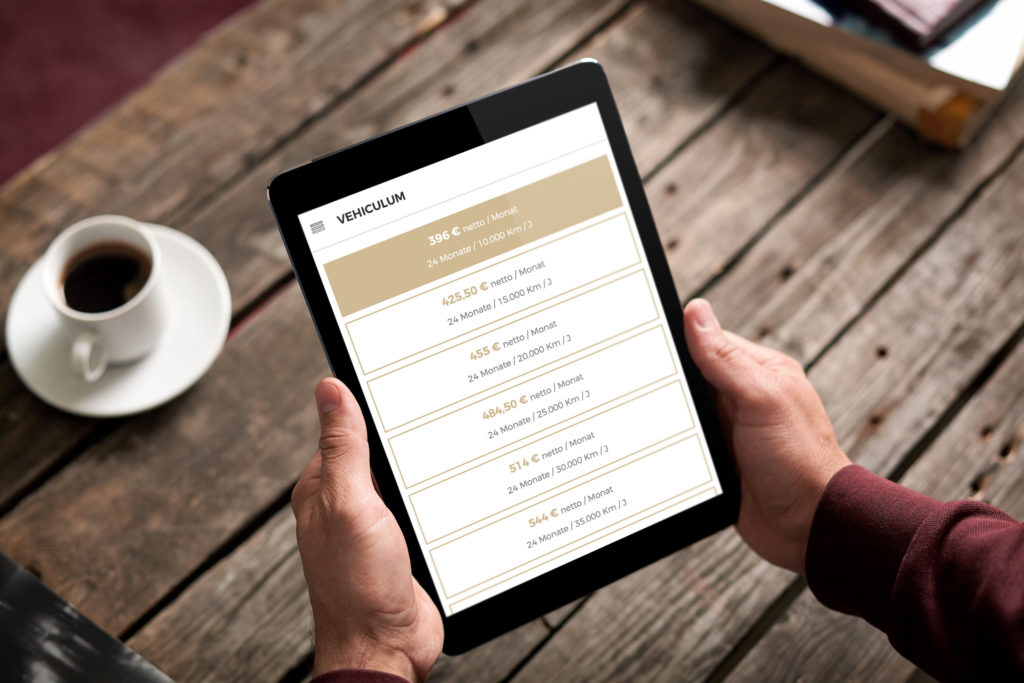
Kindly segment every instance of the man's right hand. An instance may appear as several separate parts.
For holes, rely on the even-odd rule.
[[[741,481],[741,504],[737,529],[746,543],[765,559],[777,565],[803,574],[807,542],[817,503],[831,476],[851,462],[838,445],[834,430],[821,401],[798,362],[784,354],[721,329],[708,301],[696,298],[684,308],[684,329],[690,353],[705,378],[716,390],[722,426],[735,457]]]

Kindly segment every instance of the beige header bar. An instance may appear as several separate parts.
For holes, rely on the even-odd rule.
[[[613,177],[608,156],[602,156],[535,182],[325,264],[324,268],[341,311],[345,316],[539,239],[621,206],[622,200]]]

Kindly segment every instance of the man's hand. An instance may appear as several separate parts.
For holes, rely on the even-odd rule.
[[[444,631],[438,611],[421,586],[413,579],[407,549],[397,522],[376,491],[370,468],[365,424],[355,398],[341,382],[334,378],[320,381],[315,391],[321,426],[319,448],[293,490],[292,505],[297,523],[297,538],[314,618],[315,642],[314,675],[341,668],[368,668],[401,675],[411,681],[424,680],[441,652]]]
[[[702,374],[717,392],[719,413],[725,434],[736,460],[741,482],[741,504],[737,529],[747,544],[768,561],[803,574],[808,536],[818,500],[832,475],[850,462],[837,443],[833,428],[820,399],[797,362],[783,353],[761,346],[722,329],[707,301],[698,298],[688,303],[684,311],[684,327],[689,351]]]

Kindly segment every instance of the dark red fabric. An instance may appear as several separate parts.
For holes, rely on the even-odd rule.
[[[3,0],[0,4],[0,147],[0,184],[66,138],[146,80],[156,70],[194,42],[205,31],[254,0]]]
[[[816,510],[805,560],[808,581],[813,593],[825,606],[862,617],[886,633],[895,649],[939,680],[1024,680],[1024,525],[997,509],[974,501],[939,502],[880,477],[853,464],[838,472],[828,485]]]
[[[344,669],[328,672],[320,675],[313,679],[310,683],[410,683],[403,677],[393,674],[364,669]]]

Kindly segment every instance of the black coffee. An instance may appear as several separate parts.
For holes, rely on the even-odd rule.
[[[62,280],[64,297],[69,307],[81,312],[96,313],[111,310],[127,302],[139,292],[148,278],[151,268],[150,258],[134,247],[123,243],[109,242],[94,245],[76,255],[67,263]]]

